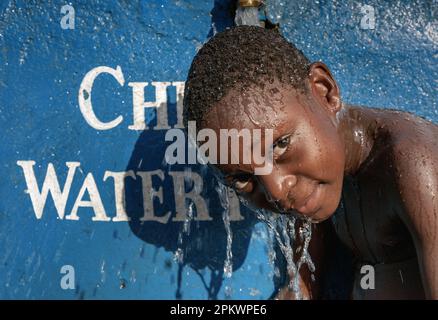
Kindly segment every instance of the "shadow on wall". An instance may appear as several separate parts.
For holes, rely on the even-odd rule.
[[[214,0],[214,6],[210,13],[211,13],[211,27],[208,33],[207,38],[209,38],[213,36],[215,32],[220,32],[224,31],[228,27],[234,26],[234,20],[236,8],[236,0]]]

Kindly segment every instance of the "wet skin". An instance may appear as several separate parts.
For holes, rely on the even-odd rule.
[[[374,290],[364,292],[358,287],[360,273],[358,273],[352,298],[427,298],[438,299],[438,198],[438,127],[434,124],[404,112],[348,106],[341,102],[338,86],[325,65],[321,63],[314,63],[311,68],[304,93],[275,81],[262,88],[246,88],[243,92],[232,90],[208,111],[198,128],[211,128],[219,134],[219,129],[274,129],[274,165],[271,174],[254,176],[255,164],[217,164],[222,180],[236,190],[240,197],[255,207],[268,209],[274,212],[307,217],[316,223],[310,249],[317,268],[316,281],[311,283],[304,271],[302,275],[302,288],[309,298],[318,298],[318,278],[330,251],[328,242],[324,240],[325,234],[335,230],[338,236],[356,257],[359,266],[363,264],[375,265],[376,281]],[[340,204],[341,194],[343,199],[345,225],[340,227],[332,217]],[[240,160],[244,153],[252,151],[250,145],[239,148]],[[279,292],[279,298],[291,298],[286,289]]]

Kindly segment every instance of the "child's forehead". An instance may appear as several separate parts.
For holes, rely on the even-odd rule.
[[[266,83],[263,87],[259,86],[250,86],[237,90],[230,90],[230,92],[212,107],[211,114],[215,121],[227,127],[239,128],[240,127],[252,128],[263,127],[273,127],[286,117],[290,110],[302,103],[302,99],[298,96],[302,94],[292,87],[283,84],[275,83]]]

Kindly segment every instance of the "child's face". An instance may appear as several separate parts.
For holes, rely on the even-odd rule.
[[[264,90],[258,89],[248,89],[242,94],[231,92],[209,110],[204,119],[203,128],[213,129],[219,138],[219,129],[273,129],[274,153],[274,164],[271,175],[254,175],[255,164],[222,164],[216,165],[226,182],[234,187],[238,194],[255,206],[276,212],[303,215],[317,222],[328,218],[337,208],[341,194],[345,157],[344,145],[337,128],[335,112],[331,111],[311,93],[307,94],[299,93],[294,89],[275,82],[266,86]],[[248,146],[240,145],[240,160],[243,153],[248,151]],[[218,147],[218,159],[220,156],[220,148]],[[264,142],[262,136],[262,147]]]

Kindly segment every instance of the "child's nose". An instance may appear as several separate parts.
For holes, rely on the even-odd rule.
[[[265,195],[266,199],[277,207],[281,205],[281,209],[289,209],[290,206],[295,199],[289,199],[288,195],[291,189],[296,185],[297,181],[297,177],[294,175],[282,175],[276,174],[274,170],[270,175],[260,176],[259,175],[259,179],[262,185]]]

